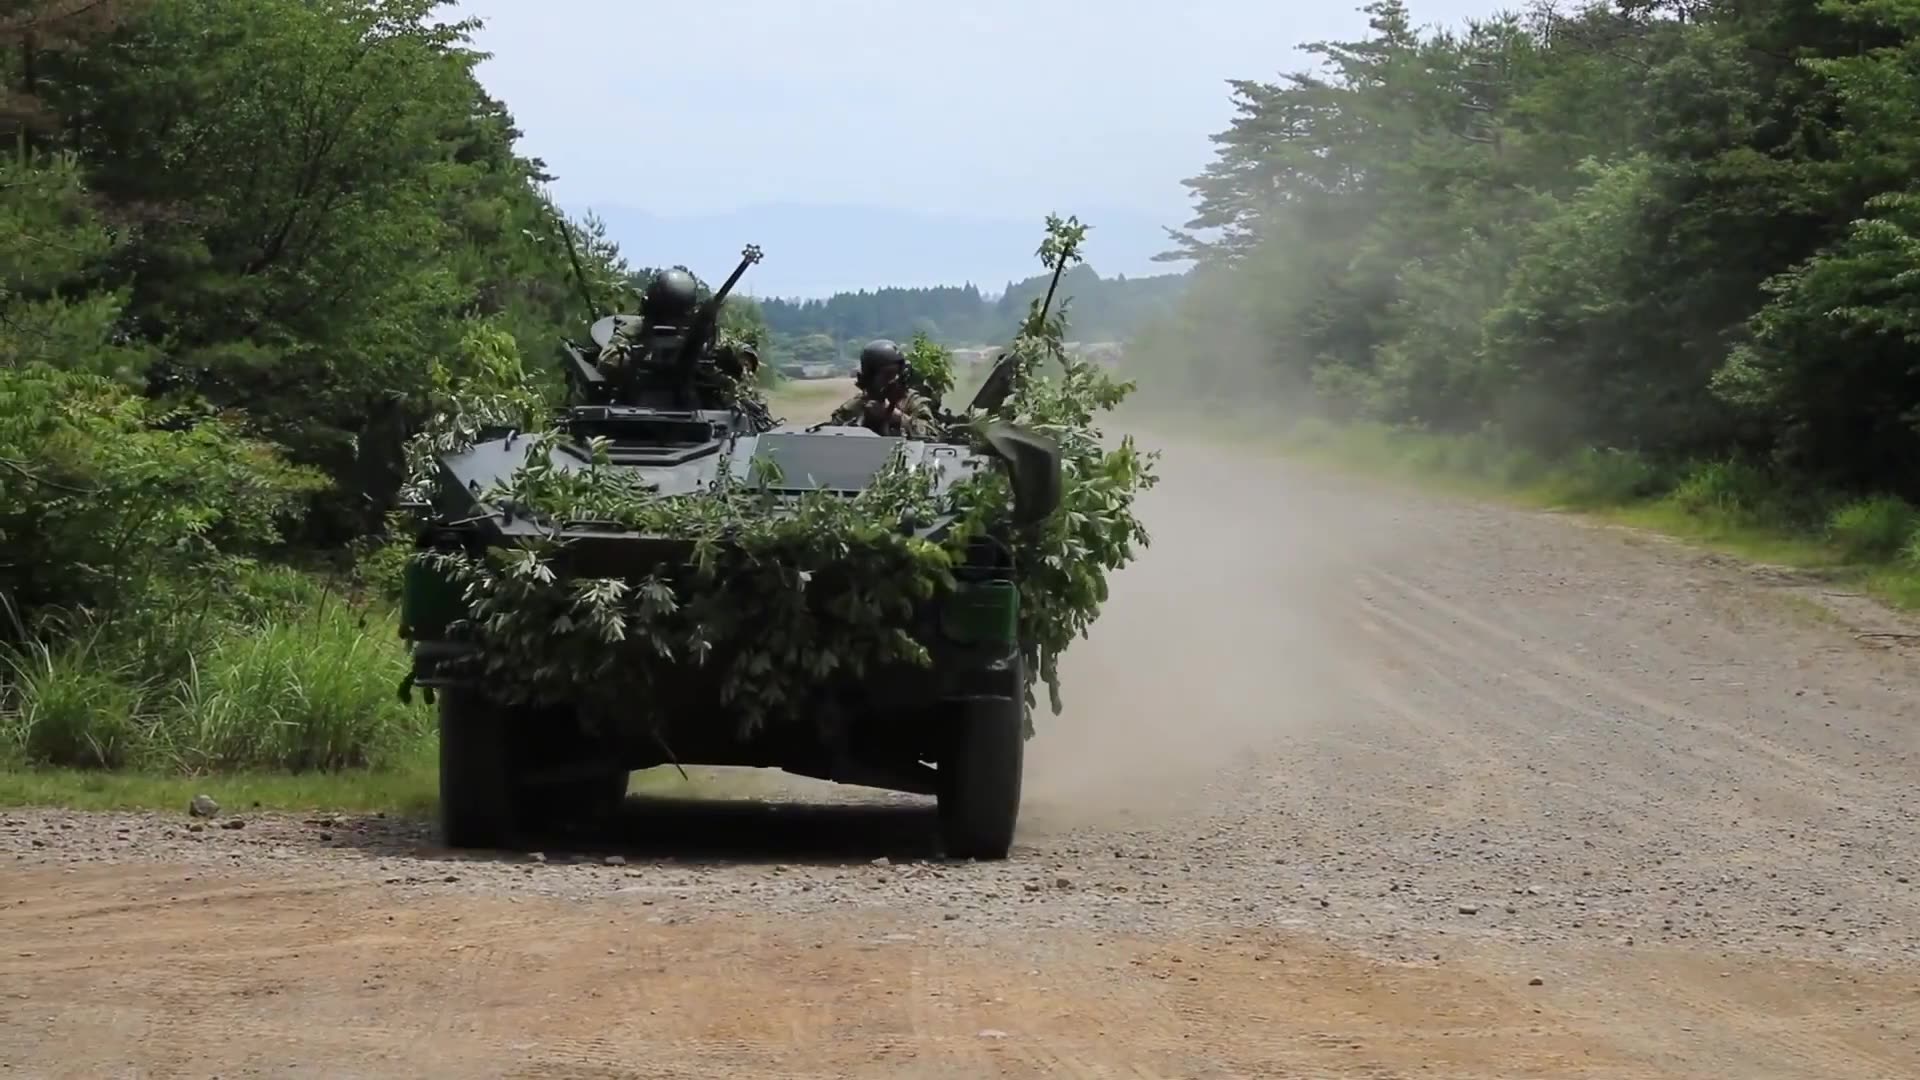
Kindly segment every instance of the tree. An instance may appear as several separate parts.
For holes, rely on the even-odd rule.
[[[1920,10],[1911,0],[1636,0],[1468,21],[1460,30],[1413,31],[1399,3],[1373,3],[1363,40],[1312,44],[1320,70],[1228,84],[1236,112],[1206,169],[1190,181],[1197,212],[1170,255],[1199,259],[1203,285],[1135,338],[1134,363],[1168,367],[1162,387],[1246,386],[1249,365],[1317,412],[1458,432],[1486,430],[1552,455],[1592,446],[1633,449],[1665,459],[1762,454],[1829,482],[1920,493],[1915,341],[1909,333],[1914,180],[1920,161]]]

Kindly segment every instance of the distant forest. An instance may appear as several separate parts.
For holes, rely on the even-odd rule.
[[[1044,295],[1049,278],[1042,274],[1007,286],[999,297],[990,299],[975,285],[916,288],[887,287],[806,300],[761,299],[759,305],[781,364],[831,363],[852,358],[867,340],[883,337],[906,341],[918,330],[950,347],[988,344],[1009,339],[1031,300]],[[1091,341],[1125,339],[1148,318],[1170,314],[1185,290],[1185,274],[1103,278],[1090,266],[1080,264],[1063,275],[1060,294],[1071,301],[1070,333],[1075,339]]]

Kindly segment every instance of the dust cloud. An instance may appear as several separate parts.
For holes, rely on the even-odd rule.
[[[1256,759],[1288,730],[1338,722],[1350,651],[1341,646],[1342,606],[1356,565],[1384,556],[1398,530],[1377,518],[1380,503],[1350,498],[1340,481],[1279,456],[1272,438],[1318,411],[1310,387],[1284,374],[1299,367],[1276,363],[1276,344],[1255,317],[1265,301],[1197,273],[1187,312],[1151,323],[1127,348],[1118,374],[1135,381],[1135,394],[1100,425],[1110,438],[1129,433],[1146,449],[1160,451],[1159,484],[1141,498],[1140,512],[1153,540],[1137,561],[1110,576],[1111,596],[1087,639],[1074,642],[1062,664],[1063,714],[1054,717],[1041,703],[1028,753],[1022,833],[1157,819],[1204,798],[1206,786]]]
[[[1354,568],[1395,542],[1395,532],[1366,513],[1378,504],[1348,499],[1334,480],[1251,447],[1239,449],[1199,437],[1168,438],[1128,424],[1145,448],[1161,450],[1160,483],[1142,498],[1141,514],[1152,536],[1152,546],[1110,578],[1111,595],[1088,638],[1073,643],[1062,663],[1063,712],[1055,717],[1042,705],[1028,752],[1022,832],[1029,837],[1058,829],[1151,821],[1201,800],[1212,781],[1251,762],[1287,730],[1338,722],[1344,673],[1340,607]]]

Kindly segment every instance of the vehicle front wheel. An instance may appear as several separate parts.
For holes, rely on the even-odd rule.
[[[456,848],[504,848],[515,829],[516,785],[509,736],[509,711],[472,688],[454,687],[438,692],[439,764],[439,812],[444,844]]]
[[[1010,852],[1019,814],[1024,763],[1025,729],[1023,704],[1016,700],[967,702],[960,710],[947,734],[946,747],[936,767],[937,804],[943,848],[949,857],[991,860],[1005,859]]]

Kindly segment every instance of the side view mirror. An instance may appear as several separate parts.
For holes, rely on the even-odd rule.
[[[1003,351],[970,403],[969,409],[990,413],[999,408],[1013,392],[1017,361],[1011,351]]]
[[[1032,431],[1009,424],[995,423],[987,426],[981,434],[989,449],[1007,464],[1013,499],[1013,524],[1022,527],[1036,524],[1049,516],[1060,504],[1063,494],[1062,458],[1058,446],[1051,440]]]

